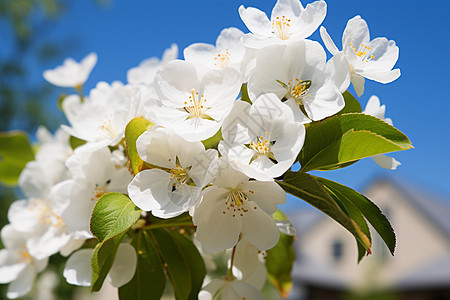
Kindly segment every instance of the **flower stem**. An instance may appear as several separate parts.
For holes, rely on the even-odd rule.
[[[230,281],[232,281],[234,280],[234,276],[233,275],[232,270],[234,263],[234,258],[236,249],[236,245],[235,245],[232,250],[230,265],[230,267],[226,276],[226,279]]]

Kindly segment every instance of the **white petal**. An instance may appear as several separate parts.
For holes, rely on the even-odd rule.
[[[35,231],[42,226],[42,208],[47,207],[45,206],[50,205],[45,201],[38,199],[33,198],[28,200],[18,200],[13,202],[10,207],[8,211],[8,219],[12,226],[17,230],[24,232],[31,232]]]
[[[258,300],[264,300],[266,299],[260,290],[257,289],[253,286],[247,283],[239,281],[234,281],[230,284],[234,287],[233,288],[241,298],[247,299]]]
[[[31,291],[34,281],[36,277],[36,272],[32,266],[28,264],[28,267],[23,270],[16,279],[9,284],[6,296],[11,299],[14,299],[24,295],[30,291]]]
[[[108,274],[108,277],[111,283],[114,287],[118,288],[124,285],[130,281],[133,277],[135,273],[136,269],[137,261],[137,256],[134,247],[129,244],[121,243],[118,247],[114,260],[114,261]]]
[[[40,260],[50,256],[60,251],[63,246],[67,244],[71,237],[65,232],[65,227],[63,222],[61,225],[52,226],[51,224],[48,228],[46,232],[39,236],[28,239],[26,244],[29,251],[32,256]]]
[[[91,258],[93,249],[82,249],[72,254],[68,259],[65,266],[64,270],[63,275],[68,283],[75,285],[82,286],[90,286],[92,277]]]
[[[219,51],[213,45],[202,43],[196,43],[191,45],[184,49],[183,53],[186,61],[190,62],[197,65],[200,64],[207,64],[208,66],[212,66],[214,62],[214,57],[216,57]]]
[[[381,105],[380,102],[379,98],[377,96],[373,95],[374,96],[371,96],[367,103],[363,113],[374,116],[383,120],[384,120],[385,116],[385,109],[386,109],[385,105]]]
[[[343,109],[345,105],[344,99],[341,93],[335,85],[329,83],[321,87],[314,96],[313,100],[305,99],[304,103],[306,112],[311,119],[315,121],[321,120],[329,116],[333,115]]]
[[[85,240],[86,239],[70,239],[70,241],[60,249],[60,254],[65,257],[69,256],[72,252],[78,249],[84,244]]]
[[[348,60],[346,59],[345,55],[341,52],[331,58],[327,63],[325,72],[329,78],[331,78],[336,86],[342,94],[346,91],[350,84],[351,80],[351,73]]]
[[[372,72],[364,70],[363,70],[359,73],[366,78],[372,80],[379,82],[384,84],[389,83],[397,79],[401,74],[400,69],[394,69],[394,70],[382,72]]]
[[[297,38],[306,38],[313,34],[323,21],[326,15],[327,9],[327,4],[323,1],[315,1],[315,2],[308,4],[305,8],[301,13],[299,18],[293,20],[292,29],[292,37]]]
[[[248,113],[250,109],[251,105],[249,103],[242,101],[235,101],[232,110],[229,115],[224,121],[222,125],[222,135],[225,140],[232,144],[250,142],[250,137],[248,136],[248,132],[245,123],[248,122]]]
[[[271,27],[271,23],[266,14],[258,9],[252,7],[246,8],[242,5],[239,8],[239,14],[242,20],[249,30],[255,35],[270,36],[272,28]]]
[[[372,156],[372,159],[381,167],[387,169],[395,170],[401,163],[395,159],[381,154],[380,155]]]
[[[339,51],[337,47],[326,30],[322,25],[320,28],[320,33],[322,40],[325,45],[325,46],[332,55],[336,55]]]
[[[164,171],[157,169],[143,170],[135,176],[128,186],[128,193],[130,198],[136,206],[143,210],[148,211],[155,209],[160,209],[170,202],[169,194],[170,180],[171,175]]]
[[[175,159],[176,153],[173,152],[170,141],[169,137],[175,136],[170,130],[156,127],[149,130],[145,132],[137,139],[136,144],[137,150],[141,159],[151,164],[162,167],[169,168],[173,168],[175,165]]]
[[[18,261],[20,260],[19,255],[14,251],[5,249],[0,249],[0,283],[5,284],[3,283],[8,283],[16,279],[19,275],[28,265],[27,263]]]
[[[212,252],[218,251],[233,247],[238,241],[239,235],[241,231],[241,220],[239,216],[234,215],[231,211],[227,210],[225,203],[225,198],[227,194],[223,189],[212,186],[208,188],[204,191],[204,196],[202,201],[195,211],[194,216],[194,221],[197,226],[197,238],[205,250]]]
[[[352,74],[351,83],[352,81],[355,90],[359,98],[364,92],[364,88],[365,78],[360,75],[356,74]]]
[[[261,208],[257,207],[256,203],[250,200],[248,203],[249,210],[242,218],[242,233],[246,238],[249,242],[261,250],[267,250],[275,246],[279,239],[279,232],[271,216],[264,212]]]
[[[286,192],[275,182],[250,181],[245,184],[243,189],[247,190],[246,195],[250,198],[248,199],[257,203],[259,207],[269,214],[273,214],[277,209],[277,205],[286,203]]]
[[[230,28],[226,28],[222,30],[216,41],[216,45],[217,49],[222,49],[220,50],[228,49],[232,50],[232,55],[234,56],[237,50],[242,48],[243,51],[245,49],[244,48],[241,42],[241,38],[244,34],[242,31],[237,28],[231,27]]]
[[[44,165],[36,161],[32,161],[27,163],[26,167],[23,170],[19,178],[19,185],[21,189],[27,197],[46,198],[50,190],[51,185],[53,184],[47,176],[44,170]]]
[[[303,8],[299,0],[278,0],[272,10],[271,14],[271,18],[272,20],[276,17],[286,16],[287,18],[291,18],[298,17],[301,13],[303,10]]]
[[[343,34],[342,41],[343,49],[351,49],[350,43],[352,43],[353,47],[358,48],[360,44],[367,44],[370,40],[370,35],[368,26],[364,19],[363,19],[358,15],[348,21],[345,29]]]
[[[20,249],[28,238],[29,234],[17,231],[11,224],[6,224],[1,230],[1,238],[4,246],[8,249],[15,250]]]
[[[61,216],[66,224],[68,233],[75,234],[75,238],[91,238],[92,236],[90,229],[90,219],[93,208],[97,200],[93,194],[94,184],[79,180],[77,181],[72,181],[72,192],[69,204],[62,213]]]
[[[257,265],[259,262],[258,254],[259,250],[255,246],[251,244],[244,238],[242,238],[237,245],[235,249],[234,263],[234,267],[238,269],[240,273],[238,278],[241,280],[246,278],[252,275],[255,270]]]

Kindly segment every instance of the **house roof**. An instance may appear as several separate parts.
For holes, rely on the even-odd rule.
[[[450,241],[450,198],[448,198],[436,195],[429,191],[422,188],[415,184],[410,183],[396,177],[382,177],[375,181],[375,183],[379,182],[383,182],[391,185],[404,195],[407,200],[424,216],[427,218],[430,223],[447,236]]]

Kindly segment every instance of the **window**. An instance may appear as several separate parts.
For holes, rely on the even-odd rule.
[[[332,249],[331,249],[334,262],[336,262],[336,263],[342,260],[343,254],[343,244],[341,240],[335,240],[332,245]]]

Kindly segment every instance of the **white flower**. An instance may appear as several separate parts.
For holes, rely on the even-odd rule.
[[[8,287],[7,294],[7,298],[17,298],[24,295],[30,291],[37,274],[45,269],[48,263],[48,257],[41,259],[36,259],[30,255],[29,250],[26,245],[26,241],[29,235],[17,231],[10,225],[5,225],[0,232],[5,249],[0,250],[0,283],[10,283]]]
[[[283,189],[274,182],[250,181],[248,176],[230,167],[222,159],[216,178],[212,186],[207,187],[203,192],[203,199],[195,210],[192,222],[197,226],[197,238],[205,250],[213,252],[233,247],[237,244],[240,234],[260,250],[270,249],[278,242],[279,232],[271,216],[277,209],[277,204],[284,204],[286,200],[286,195]]]
[[[109,192],[113,192],[126,193],[126,188],[132,177],[125,166],[126,161],[123,161],[118,164],[116,158],[107,147],[102,148],[94,151],[87,151],[90,149],[80,147],[75,150],[75,154],[68,159],[66,163],[69,170],[72,175],[73,179],[64,182],[68,193],[68,204],[63,211],[61,215],[67,226],[67,230],[75,238],[81,239],[92,237],[89,226],[93,208],[96,202],[100,197]]]
[[[203,68],[202,73],[203,74],[209,70],[214,69],[221,69],[227,67],[231,67],[244,74],[246,65],[251,56],[242,43],[241,38],[245,35],[242,31],[236,28],[232,27],[230,28],[226,28],[222,30],[216,41],[216,46],[203,43],[196,43],[191,45],[184,49],[184,54],[185,60],[195,65],[198,69]]]
[[[308,37],[315,31],[325,18],[326,12],[326,3],[323,1],[318,1],[308,4],[305,9],[299,1],[295,0],[278,0],[273,9],[271,15],[270,21],[265,13],[253,7],[245,8],[242,6],[239,7],[239,13],[243,22],[251,32],[245,35],[243,39],[244,45],[251,48],[262,48],[270,45],[283,43],[288,40],[295,39],[303,39]]]
[[[399,49],[393,40],[388,40],[384,37],[376,38],[370,41],[370,35],[368,25],[360,16],[356,16],[349,20],[343,34],[342,41],[343,52],[349,63],[352,74],[352,82],[358,96],[362,95],[364,91],[364,78],[376,81],[384,84],[396,80],[401,74],[399,69],[392,70],[399,56]],[[339,53],[338,49],[324,27],[321,27],[320,32],[323,42],[331,54],[335,55]]]
[[[83,59],[79,64],[71,58],[66,58],[62,66],[59,66],[52,70],[48,70],[44,71],[43,76],[48,82],[54,85],[62,87],[69,87],[80,88],[84,84],[96,63],[97,63],[97,53],[91,53]]]
[[[211,282],[203,288],[199,295],[199,300],[213,300],[217,299],[228,300],[240,300],[245,299],[260,300],[264,300],[266,299],[262,293],[257,289],[251,285],[247,283],[240,281],[223,279],[221,280],[215,280]],[[216,297],[220,296],[220,298]]]
[[[155,87],[158,93],[160,101],[160,106],[153,109],[153,117],[157,124],[173,129],[176,133],[188,141],[197,141],[204,140],[214,135],[220,127],[224,119],[230,112],[234,101],[240,92],[241,84],[241,74],[237,71],[231,68],[225,68],[221,70],[213,70],[209,71],[204,75],[200,79],[194,65],[188,62],[179,60],[170,61],[161,71],[157,72],[155,79]]]
[[[99,82],[95,89],[91,90],[89,96],[82,99],[77,95],[72,95],[66,98],[63,103],[63,109],[71,127],[64,125],[61,126],[71,135],[86,141],[97,144],[99,148],[109,145],[112,146],[116,145],[123,137],[126,124],[138,113],[135,108],[142,101],[145,91],[144,89],[135,89],[128,86],[124,86],[121,82],[115,81],[110,85],[105,82]]]
[[[393,121],[389,118],[385,118],[385,105],[380,105],[380,101],[378,97],[373,95],[370,98],[363,112],[363,113],[374,116],[386,122],[391,125],[393,125]],[[401,163],[395,159],[381,154],[380,155],[372,156],[372,159],[382,168],[395,170]]]
[[[51,255],[57,252],[68,243],[71,238],[66,231],[66,225],[60,215],[68,203],[68,194],[66,188],[65,181],[52,186],[50,181],[46,177],[44,170],[45,166],[36,161],[27,164],[20,177],[20,184],[24,192],[29,198],[24,200],[20,200],[13,202],[8,211],[8,219],[15,230],[30,234],[26,243],[28,250],[32,256],[38,259],[42,259]]]
[[[164,128],[154,128],[142,134],[137,140],[136,144],[138,153],[143,160],[155,168],[142,171],[135,176],[128,187],[128,193],[132,201],[141,209],[147,211],[151,210],[153,215],[164,218],[170,218],[189,210],[200,200],[201,190],[211,179],[208,171],[211,165],[217,157],[217,151],[213,149],[206,150],[201,142],[188,142],[175,134],[171,130]]]
[[[170,49],[166,49],[161,60],[155,57],[149,58],[141,62],[138,67],[131,68],[127,73],[127,79],[128,83],[136,85],[139,84],[149,84],[153,83],[154,78],[157,71],[163,68],[169,61],[177,59],[178,55],[178,48],[176,44],[172,44]]]
[[[113,263],[107,277],[114,287],[118,288],[129,282],[135,274],[137,262],[137,256],[134,247],[126,243],[120,243],[117,250]],[[91,260],[93,249],[81,249],[71,255],[67,261],[64,270],[63,275],[68,283],[79,286],[90,286],[91,284],[92,273]]]
[[[306,123],[312,120],[317,121],[339,112],[345,105],[342,94],[348,87],[350,83],[350,70],[347,62],[343,54],[337,55],[326,63],[326,55],[319,43],[307,40],[302,40],[283,45],[277,45],[260,50],[256,62],[256,66],[249,78],[248,91],[251,99],[265,93],[274,93],[292,109],[296,122]]]
[[[293,164],[304,143],[305,135],[305,130],[302,124],[295,122],[291,109],[280,101],[275,94],[263,94],[251,105],[242,101],[237,101],[231,113],[222,126],[222,134],[224,139],[219,144],[218,148],[220,152],[230,163],[232,167],[242,172],[251,178],[264,181],[270,181],[286,172]]]
[[[56,131],[54,137],[44,126],[40,126],[36,134],[39,144],[39,149],[36,154],[35,160],[44,166],[44,171],[52,183],[56,183],[66,179],[68,179],[69,174],[65,165],[65,161],[73,152],[69,142],[69,135],[63,130],[61,128]]]

